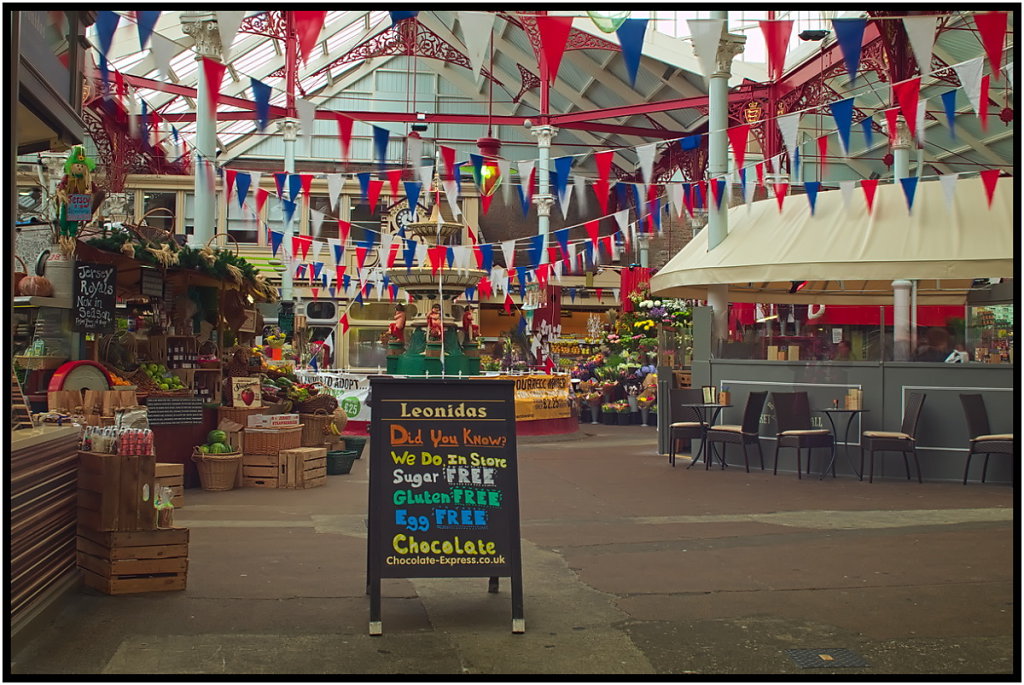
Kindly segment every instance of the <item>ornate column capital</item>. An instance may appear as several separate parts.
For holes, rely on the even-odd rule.
[[[550,147],[552,139],[557,135],[558,129],[551,125],[540,125],[534,126],[530,129],[530,134],[537,138],[538,146],[543,147]]]
[[[725,33],[720,41],[716,57],[716,71],[713,76],[718,77],[722,76],[727,77],[731,75],[731,62],[738,55],[743,52],[747,38],[745,35]]]
[[[913,140],[906,122],[901,113],[897,118],[896,132],[894,137],[891,137],[891,148],[895,150],[899,149],[908,150],[913,147]]]
[[[296,141],[299,129],[299,122],[295,119],[288,118],[277,121],[279,130],[283,134],[285,141]]]
[[[206,57],[221,60],[223,51],[218,24],[213,12],[182,12],[181,17],[182,31],[193,38],[195,51],[197,60]]]
[[[554,196],[550,194],[535,194],[533,197],[533,201],[537,208],[538,216],[550,216],[552,207],[554,206]]]

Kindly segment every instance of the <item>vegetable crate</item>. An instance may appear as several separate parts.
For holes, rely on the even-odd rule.
[[[79,524],[77,542],[77,560],[87,586],[111,595],[164,591],[185,590],[187,577],[189,528],[172,528],[143,531],[97,531]]]
[[[303,428],[301,423],[298,427],[279,429],[245,428],[244,433],[244,450],[246,454],[270,454],[275,455],[281,451],[301,447]]]
[[[155,479],[155,459],[154,455],[142,456],[130,456],[79,451],[78,488],[78,523],[95,531],[119,531],[152,530],[157,526],[152,490]]]
[[[162,485],[171,488],[172,494],[172,503],[175,509],[181,509],[184,505],[184,464],[170,463],[155,463],[155,481],[154,494]]]
[[[283,488],[304,489],[320,486],[326,484],[327,468],[327,449],[322,447],[304,447],[296,449],[284,450],[280,452],[280,472],[278,484]]]
[[[279,454],[243,454],[241,465],[241,487],[249,487],[276,488],[279,486],[280,465]]]

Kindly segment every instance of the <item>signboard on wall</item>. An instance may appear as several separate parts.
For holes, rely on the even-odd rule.
[[[116,296],[116,283],[117,271],[114,265],[79,262],[75,266],[73,287],[74,297],[72,311],[72,329],[77,332],[94,333],[102,333],[113,332],[115,325],[114,320]]]
[[[326,392],[338,400],[339,408],[346,412],[349,421],[370,422],[370,407],[369,403],[370,389],[369,375],[341,372],[314,372],[306,370],[296,370],[296,376],[303,383],[317,382],[322,384],[321,392]]]
[[[515,387],[515,416],[517,421],[567,418],[571,416],[571,409],[569,401],[570,391],[570,380],[568,375],[527,375],[523,376],[497,376],[498,379],[514,381]]]
[[[490,591],[497,592],[498,577],[511,577],[513,632],[524,631],[522,598],[516,436],[513,408],[513,384],[505,380],[434,380],[374,377],[371,381],[373,421],[371,432],[368,567],[370,595],[370,634],[381,634],[380,578],[457,577],[490,577]]]
[[[261,389],[260,379],[257,377],[232,377],[231,381],[232,407],[254,408],[262,406]]]

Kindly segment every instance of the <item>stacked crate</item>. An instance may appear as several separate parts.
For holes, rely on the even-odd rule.
[[[300,447],[303,428],[301,424],[297,426],[282,428],[265,428],[247,427],[244,432],[243,444],[244,448],[241,465],[241,487],[254,487],[275,488],[279,487],[281,462],[280,452]]]
[[[327,449],[322,447],[303,447],[295,449],[284,450],[279,453],[280,468],[278,486],[282,488],[304,489],[320,486],[326,483],[326,471]]]
[[[87,586],[111,595],[185,589],[188,563],[188,528],[157,528],[157,513],[153,503],[156,481],[156,464],[154,455],[130,456],[79,451],[77,561]]]

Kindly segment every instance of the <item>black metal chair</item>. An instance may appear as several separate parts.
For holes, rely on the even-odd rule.
[[[916,434],[918,421],[925,398],[925,393],[910,393],[904,412],[900,432],[874,431],[864,431],[862,435],[860,453],[860,472],[864,472],[864,452],[866,448],[869,453],[869,483],[873,482],[874,460],[875,451],[888,451],[901,452],[903,456],[908,480],[910,479],[909,461],[907,457],[907,453],[913,454],[919,482],[922,483],[920,465],[916,451]]]
[[[701,414],[696,408],[686,407],[680,409],[679,421],[670,424],[670,447],[669,462],[674,468],[677,446],[677,442],[684,440],[690,441],[704,438],[705,423],[701,422]],[[702,402],[702,391],[698,389],[684,389],[679,391],[679,395],[683,404]]]
[[[741,425],[721,424],[709,428],[706,440],[708,450],[712,449],[714,443],[722,443],[722,460],[724,469],[727,444],[740,444],[743,452],[746,470],[749,474],[749,461],[747,451],[747,444],[757,444],[761,465],[761,470],[764,470],[764,461],[759,436],[759,422],[762,409],[768,392],[752,392],[748,394]]]
[[[985,454],[981,483],[985,482],[990,454],[1004,454],[1012,456],[1014,452],[1014,434],[991,434],[986,408],[981,394],[960,394],[960,399],[964,410],[970,437],[970,446],[966,461],[963,483],[967,483],[970,464],[972,457],[976,454]]]
[[[778,428],[773,475],[777,475],[778,455],[780,448],[796,448],[797,454],[798,478],[802,478],[801,449],[808,448],[807,473],[811,473],[811,449],[824,447],[835,450],[834,437],[828,429],[816,429],[812,428],[808,395],[804,392],[783,393],[773,392],[772,397],[775,408]]]

